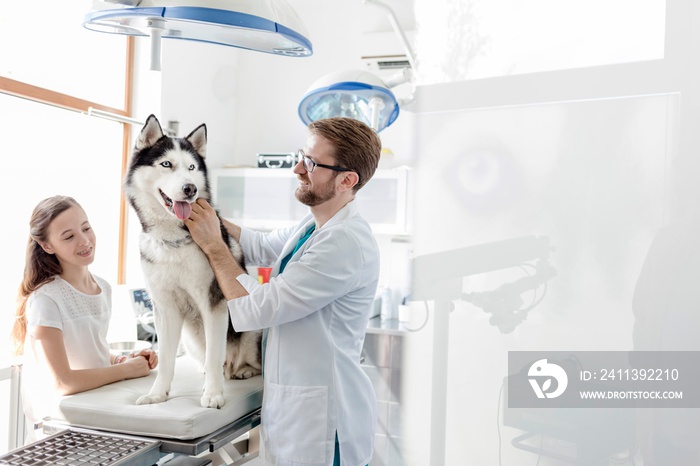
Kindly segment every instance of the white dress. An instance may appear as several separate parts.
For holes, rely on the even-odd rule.
[[[62,330],[65,349],[71,368],[75,370],[110,366],[109,348],[106,338],[111,316],[111,287],[104,279],[92,275],[102,291],[96,295],[90,295],[80,292],[59,276],[35,291],[28,297],[26,310],[27,322],[27,333],[25,341],[22,375],[22,387],[23,407],[30,427],[44,417],[46,403],[55,403],[59,395],[52,390],[54,383],[50,378],[50,371],[34,353],[34,339],[37,326],[57,328]]]

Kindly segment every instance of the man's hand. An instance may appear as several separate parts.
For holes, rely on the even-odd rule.
[[[220,221],[215,211],[205,199],[198,199],[192,206],[192,211],[185,223],[193,239],[206,255],[213,270],[220,288],[227,300],[234,299],[248,294],[244,287],[236,280],[237,276],[246,273],[236,262],[228,246],[222,237]]]
[[[184,222],[188,229],[193,239],[200,247],[204,253],[208,255],[220,248],[228,249],[221,235],[221,228],[219,219],[215,211],[207,201],[200,198],[195,203],[191,204],[192,210],[188,219]]]

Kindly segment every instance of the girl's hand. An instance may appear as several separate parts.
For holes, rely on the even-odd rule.
[[[150,372],[149,362],[145,357],[141,356],[134,356],[136,357],[131,357],[124,361],[121,365],[128,369],[127,379],[132,378],[142,377],[148,375]]]
[[[133,353],[129,356],[132,358],[137,357],[141,357],[145,358],[148,363],[149,369],[154,369],[158,364],[158,356],[156,352],[147,348],[136,353]]]

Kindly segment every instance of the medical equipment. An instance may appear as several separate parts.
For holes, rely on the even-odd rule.
[[[332,117],[347,117],[362,121],[377,132],[379,132],[393,123],[399,115],[399,102],[393,93],[381,79],[369,72],[358,70],[348,70],[325,75],[312,84],[300,103],[298,109],[298,113],[303,123],[307,125],[312,122],[320,119]]]
[[[151,69],[160,72],[161,38],[172,38],[224,45],[285,56],[300,57],[312,55],[312,44],[307,38],[307,32],[293,8],[285,0],[274,0],[254,2],[239,0],[186,2],[169,0],[108,0],[92,4],[94,9],[85,16],[83,27],[95,31],[136,36],[148,36],[151,40]]]
[[[259,424],[263,389],[261,376],[243,380],[226,380],[224,384],[225,405],[220,409],[201,408],[200,403],[204,375],[193,359],[186,356],[177,358],[174,378],[168,400],[160,404],[136,405],[136,399],[149,391],[155,376],[155,370],[147,377],[122,381],[77,394],[61,397],[59,402],[51,408],[43,422],[44,433],[53,433],[59,429],[77,429],[84,432],[158,441],[160,456],[169,454],[194,456],[216,451],[248,432]]]
[[[411,103],[413,99],[413,72],[416,68],[415,57],[408,40],[401,27],[391,7],[378,0],[364,0],[364,3],[381,9],[386,13],[392,27],[405,51],[407,61],[397,60],[392,63],[403,67],[391,77],[381,78],[370,71],[354,70],[346,70],[330,73],[321,77],[310,86],[300,102],[298,109],[299,117],[305,125],[320,119],[334,117],[348,117],[364,122],[378,133],[393,123],[398,118],[400,106]],[[411,96],[404,99],[397,98],[391,89],[407,82],[411,83]]]
[[[129,290],[129,294],[133,310],[138,323],[137,331],[139,340],[150,339],[153,344],[155,342],[157,334],[155,326],[155,319],[153,309],[153,305],[147,290],[143,288]]]
[[[108,435],[70,430],[64,430],[32,444],[22,447],[0,456],[0,465],[4,466],[23,465],[53,465],[86,464],[118,466],[149,466],[158,461],[159,441],[131,438],[122,436]]]
[[[548,262],[551,249],[549,237],[524,236],[505,240],[471,246],[461,249],[434,253],[414,258],[411,265],[413,272],[412,300],[437,300],[447,302],[462,300],[481,308],[491,316],[489,321],[503,333],[510,333],[525,320],[528,312],[542,300],[543,294],[530,305],[524,307],[521,294],[527,291],[536,291],[541,287],[546,287],[547,282],[557,274],[556,269]],[[535,273],[501,285],[494,290],[463,293],[463,278],[472,275],[504,269],[524,266],[532,267]],[[534,265],[527,262],[536,260]]]

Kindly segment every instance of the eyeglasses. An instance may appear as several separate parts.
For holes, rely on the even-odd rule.
[[[310,173],[314,171],[316,167],[320,167],[329,169],[340,172],[353,171],[353,170],[344,167],[328,165],[315,162],[310,158],[304,154],[303,150],[299,149],[297,153],[297,160],[301,160],[303,164],[306,171]]]

